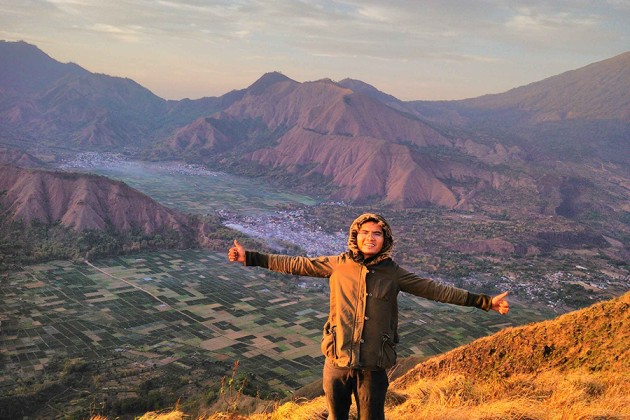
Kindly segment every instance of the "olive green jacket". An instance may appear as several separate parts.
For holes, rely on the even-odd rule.
[[[330,309],[321,344],[322,352],[335,366],[373,370],[390,368],[396,361],[396,352],[398,317],[397,295],[401,291],[436,301],[467,306],[473,306],[489,311],[492,299],[486,295],[479,295],[416,275],[400,267],[386,254],[379,258],[368,260],[354,258],[351,246],[350,251],[339,255],[314,258],[264,254],[247,250],[245,264],[249,266],[259,266],[278,272],[304,276],[329,278],[330,292]]]

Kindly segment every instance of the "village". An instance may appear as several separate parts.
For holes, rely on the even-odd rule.
[[[269,246],[280,251],[286,251],[291,244],[301,249],[310,257],[324,255],[336,255],[345,251],[347,247],[347,232],[340,231],[333,234],[324,232],[321,227],[308,220],[304,210],[282,210],[270,214],[252,215],[240,215],[234,212],[224,211],[216,212],[224,221],[224,225],[264,241]]]

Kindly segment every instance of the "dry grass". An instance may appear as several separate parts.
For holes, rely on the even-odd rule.
[[[460,375],[452,375],[418,382],[404,390],[408,398],[406,402],[398,406],[388,408],[387,412],[388,418],[437,420],[446,418],[455,420],[524,419],[556,420],[565,419],[630,419],[630,381],[627,372],[621,373],[611,372],[594,374],[589,372],[576,371],[566,374],[551,371],[536,375],[530,374],[517,376],[501,381],[486,380],[477,382]]]
[[[159,413],[161,412],[149,412],[138,418],[137,420],[179,420],[190,419],[190,416],[185,415],[185,414],[177,409],[173,410],[174,411]],[[91,420],[95,420],[94,418]]]
[[[574,371],[566,374],[551,371],[540,374],[519,375],[502,381],[489,380],[475,381],[461,375],[451,375],[420,381],[404,389],[393,388],[391,392],[404,398],[392,398],[386,408],[386,417],[391,419],[428,420],[545,420],[630,419],[630,384],[628,372],[593,373],[586,371]],[[325,409],[325,401],[321,397],[303,404],[288,403],[281,406],[272,414],[247,417],[252,420],[279,420],[283,419],[310,420],[320,418]],[[222,417],[211,417],[216,420]]]
[[[405,402],[395,405],[402,399],[392,399],[386,409],[386,417],[391,419],[412,420],[559,420],[630,419],[630,378],[627,372],[596,373],[575,371],[568,374],[551,372],[535,375],[520,375],[501,381],[475,381],[460,375],[450,375],[428,380],[422,380],[404,390],[392,388],[393,392],[406,398]],[[257,414],[246,416],[236,414],[216,413],[203,420],[238,420],[242,419],[257,420],[307,420],[320,419],[325,411],[325,400],[320,397],[302,404],[286,403],[270,414]],[[187,418],[180,411],[166,414],[147,417],[151,412],[139,420],[178,420]]]

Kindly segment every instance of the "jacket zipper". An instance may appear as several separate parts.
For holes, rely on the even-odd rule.
[[[336,327],[332,327],[334,328],[331,328],[332,340],[332,349],[333,357],[338,360],[337,349],[336,329]]]
[[[362,279],[362,284],[360,284],[357,293],[355,305],[355,312],[353,317],[352,334],[352,340],[350,344],[350,357],[349,364],[354,365],[355,339],[356,331],[358,322],[358,318],[359,314],[365,317],[365,302],[363,302],[363,306],[360,311],[360,306],[361,296],[363,293],[363,299],[365,299],[366,273],[364,274],[365,269],[367,272],[367,267],[361,264],[360,269],[360,279]],[[356,357],[358,361],[361,357]]]

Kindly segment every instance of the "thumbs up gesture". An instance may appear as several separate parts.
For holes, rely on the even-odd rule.
[[[234,240],[234,246],[229,249],[228,254],[228,260],[231,262],[238,262],[245,263],[245,248],[236,240]]]
[[[509,304],[506,298],[508,294],[507,290],[506,292],[497,295],[492,298],[492,305],[491,309],[498,312],[503,315],[509,313]]]

